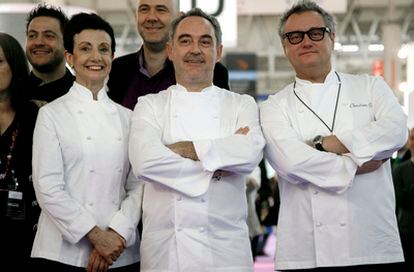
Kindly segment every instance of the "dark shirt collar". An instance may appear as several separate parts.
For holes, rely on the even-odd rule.
[[[145,60],[144,51],[144,47],[142,46],[137,55],[139,67],[139,72],[148,77],[149,78],[151,78],[151,76],[145,66]],[[166,59],[163,67],[156,75],[160,73],[162,71],[168,66],[172,66],[172,62],[167,58]]]

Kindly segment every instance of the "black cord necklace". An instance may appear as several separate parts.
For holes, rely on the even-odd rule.
[[[337,72],[335,71],[338,81],[338,87],[336,101],[335,105],[333,118],[331,127],[329,127],[323,119],[310,107],[298,96],[295,90],[296,84],[296,80],[294,81],[293,90],[293,91],[295,95],[301,103],[315,115],[328,129],[331,133],[333,132],[334,128],[337,110],[339,99],[341,88],[341,80]]]

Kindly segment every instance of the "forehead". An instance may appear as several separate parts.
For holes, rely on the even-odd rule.
[[[185,34],[197,36],[207,35],[214,36],[214,29],[212,25],[209,21],[202,17],[198,16],[191,16],[184,18],[178,25],[176,31],[176,37],[181,36],[179,35]]]
[[[284,31],[284,32],[288,32],[297,30],[301,30],[305,31],[313,27],[324,27],[325,23],[323,17],[318,13],[314,11],[307,11],[305,12],[292,14],[287,20],[285,24]]]
[[[87,42],[93,44],[99,44],[106,43],[110,44],[111,42],[111,38],[107,32],[102,30],[87,29],[83,30],[74,36],[74,40],[75,44],[78,44],[83,42]]]
[[[57,33],[61,33],[60,27],[59,20],[55,18],[46,16],[41,16],[39,17],[33,18],[28,27],[28,31],[36,31],[40,32],[47,31],[52,31]]]
[[[156,6],[163,5],[168,7],[171,8],[175,7],[176,3],[174,2],[179,0],[138,0],[137,3],[138,6],[145,5],[152,6]]]

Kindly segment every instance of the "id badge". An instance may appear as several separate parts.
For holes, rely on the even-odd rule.
[[[6,217],[13,220],[24,220],[25,218],[25,205],[23,197],[23,192],[17,191],[13,191],[9,190],[8,195],[6,206]]]

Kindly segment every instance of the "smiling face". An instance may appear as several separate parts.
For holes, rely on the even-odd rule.
[[[323,39],[319,41],[313,41],[305,34],[303,41],[294,45],[290,44],[287,38],[282,39],[282,43],[285,54],[294,68],[298,76],[303,79],[308,79],[316,71],[326,75],[331,69],[331,63],[330,59],[334,46],[334,41],[335,33],[326,33]],[[316,12],[312,11],[305,11],[307,12],[293,14],[287,19],[283,33],[295,31],[307,31],[312,28],[318,28],[326,26],[324,22],[323,17]]]
[[[110,71],[113,57],[113,53],[111,49],[111,38],[105,31],[99,30],[86,29],[74,36],[74,42],[73,55],[66,50],[65,55],[68,64],[76,71],[76,82],[86,87],[94,92],[99,90],[103,87],[104,82]]]
[[[45,16],[41,16],[33,19],[28,26],[26,40],[26,54],[29,61],[33,68],[43,73],[53,72],[64,60],[64,52],[62,31],[58,20],[54,18]]]
[[[213,71],[215,63],[221,58],[222,52],[222,45],[218,45],[216,39],[213,27],[209,21],[204,18],[197,16],[191,16],[183,19],[178,25],[172,41],[167,46],[168,57],[174,64],[176,79],[177,83],[181,84],[189,90],[195,90],[199,91],[203,88],[210,86],[213,80]]]
[[[136,18],[137,18],[137,29],[144,42],[144,45],[153,51],[159,51],[164,50],[167,42],[172,20],[178,16],[175,0],[139,0],[138,3]]]

